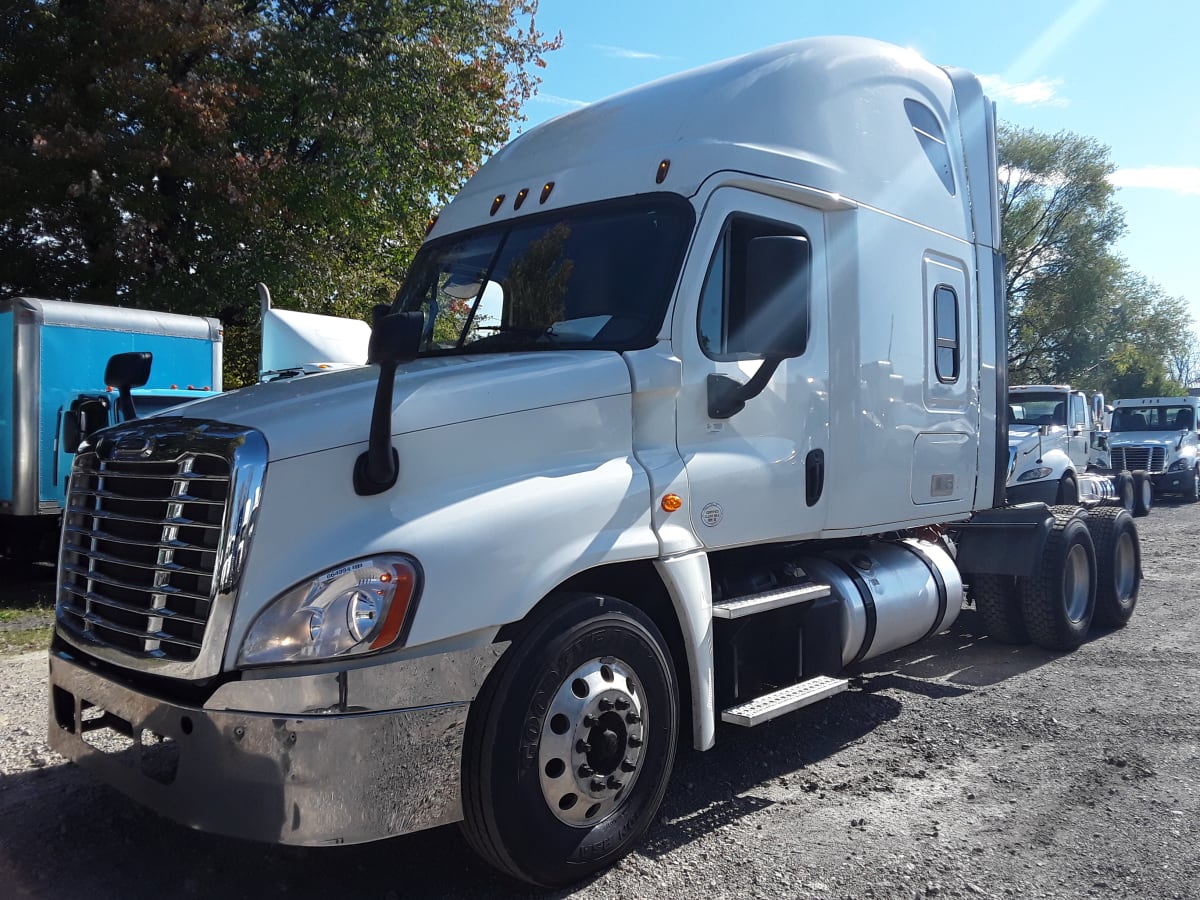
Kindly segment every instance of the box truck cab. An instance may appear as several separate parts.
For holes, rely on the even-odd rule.
[[[1121,399],[1114,403],[1109,443],[1112,468],[1135,468],[1147,471],[1156,493],[1177,493],[1190,502],[1200,499],[1200,463],[1197,456],[1198,433],[1197,427],[1200,397],[1153,397]]]
[[[65,490],[73,456],[63,437],[73,427],[87,433],[122,421],[112,390],[103,380],[109,357],[124,352],[151,352],[155,359],[149,383],[133,391],[140,416],[221,391],[222,329],[217,319],[23,297],[0,301],[0,541],[13,556],[27,557],[57,529],[65,501]]]
[[[493,156],[437,219],[389,313],[375,321],[368,366],[270,382],[200,402],[182,416],[118,426],[77,457],[71,487],[87,499],[67,522],[90,541],[64,543],[51,669],[51,745],[137,799],[191,826],[278,843],[324,844],[366,841],[460,820],[472,848],[510,875],[547,886],[582,878],[629,852],[656,814],[680,739],[707,750],[720,722],[749,727],[847,689],[841,668],[934,634],[955,621],[967,581],[989,584],[988,601],[1043,647],[1076,647],[1094,618],[1120,624],[1137,601],[1136,531],[1127,513],[1003,505],[1007,472],[1005,338],[993,108],[971,74],[934,67],[910,51],[862,38],[800,40],[668,78],[538,125]],[[1098,579],[1097,559],[1118,576]]]

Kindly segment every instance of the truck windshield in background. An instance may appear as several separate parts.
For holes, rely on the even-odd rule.
[[[1066,407],[1067,395],[1061,392],[1031,393],[1022,393],[1009,396],[1009,423],[1020,425],[1066,425]]]
[[[677,195],[659,194],[647,197],[583,206],[526,219],[504,222],[428,244],[419,252],[394,308],[398,311],[420,311],[426,316],[421,355],[529,350],[592,349],[630,350],[651,346],[661,326],[694,220],[690,205]]]
[[[1171,431],[1190,430],[1195,426],[1193,408],[1187,405],[1144,406],[1136,409],[1119,408],[1114,411],[1111,431],[1116,432],[1143,431]]]

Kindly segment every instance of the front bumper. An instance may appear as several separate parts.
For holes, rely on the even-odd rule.
[[[1010,505],[1016,505],[1033,502],[1041,502],[1051,505],[1057,503],[1059,484],[1057,479],[1045,479],[1038,481],[1014,484],[1006,487],[1006,497]]]
[[[460,761],[469,704],[506,645],[497,645],[322,675],[251,680],[223,685],[202,708],[160,700],[98,674],[64,650],[51,650],[49,743],[53,749],[138,802],[182,824],[205,831],[274,843],[309,845],[359,843],[461,820]],[[380,708],[415,699],[420,705]]]

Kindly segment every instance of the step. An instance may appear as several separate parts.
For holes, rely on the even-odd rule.
[[[830,596],[830,585],[823,583],[810,582],[800,585],[793,585],[756,594],[742,596],[714,605],[712,614],[714,618],[734,619],[825,597]]]
[[[747,727],[752,727],[847,690],[849,685],[847,680],[823,676],[817,676],[722,711],[721,718],[724,722]]]

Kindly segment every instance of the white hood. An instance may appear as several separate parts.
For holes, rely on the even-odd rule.
[[[392,434],[400,434],[499,415],[632,392],[628,370],[620,354],[609,351],[551,351],[530,353],[427,358],[402,366],[396,374],[393,402]],[[379,368],[372,365],[250,386],[190,404],[186,417],[255,428],[266,436],[271,461],[367,441]]]

